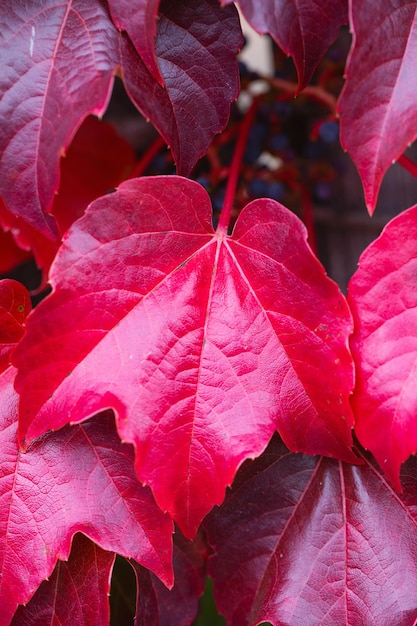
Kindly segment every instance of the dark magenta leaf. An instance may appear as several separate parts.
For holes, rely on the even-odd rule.
[[[136,470],[140,480],[151,486],[161,510],[168,510],[186,536],[192,538],[205,514],[224,499],[224,492],[242,461],[260,454],[277,428],[291,449],[324,454],[355,462],[351,447],[352,416],[349,401],[353,383],[352,360],[346,343],[352,328],[350,314],[344,298],[307,246],[305,228],[295,215],[273,200],[257,200],[243,209],[231,237],[212,231],[210,199],[199,184],[179,177],[154,177],[124,182],[115,193],[97,200],[68,232],[50,274],[54,293],[41,303],[27,321],[27,334],[13,354],[19,370],[16,386],[21,396],[19,433],[24,445],[48,430],[81,421],[109,406],[116,411],[119,434],[136,447]],[[327,377],[323,394],[323,371]]]
[[[130,0],[109,0],[109,5],[111,14],[113,21],[118,29],[126,31],[135,47],[152,76],[163,85],[163,80],[159,70],[155,52],[155,40],[157,29],[157,17],[160,0]]]
[[[237,0],[239,5],[245,17],[254,29],[260,33],[269,33],[283,51],[292,56],[297,69],[298,77],[298,89],[301,90],[308,85],[318,64],[331,44],[335,41],[341,26],[348,22],[348,5],[347,0]],[[222,0],[222,4],[231,4],[233,0]]]
[[[404,471],[406,486],[404,497],[400,499],[377,469],[367,461],[364,465],[355,467],[340,462],[290,453],[277,438],[260,458],[243,465],[223,505],[213,510],[203,525],[214,553],[209,562],[209,573],[214,579],[214,594],[219,611],[225,615],[228,626],[255,626],[265,621],[277,626],[356,626],[360,624],[413,626],[417,615],[417,464],[414,458]]]
[[[353,35],[353,43],[347,66],[347,80],[339,102],[341,140],[344,147],[350,154],[357,167],[363,183],[368,211],[373,214],[383,176],[389,167],[417,137],[417,120],[415,114],[417,99],[413,77],[415,68],[414,42],[417,32],[416,5],[396,0],[382,0],[376,3],[371,0],[352,0],[350,22]]]
[[[204,590],[206,573],[207,547],[201,535],[197,535],[193,542],[185,540],[181,534],[177,531],[174,536],[173,563],[175,583],[172,589],[168,590],[155,575],[135,562],[131,562],[137,578],[137,596],[135,626],[190,626],[197,615],[198,601]]]
[[[68,561],[58,561],[52,574],[48,581],[43,582],[27,605],[18,607],[10,626],[76,626],[80,625],[108,626],[110,617],[108,596],[110,591],[110,578],[115,556],[113,552],[103,550],[80,533],[74,536]]]
[[[417,401],[416,369],[417,365],[417,304],[416,280],[417,272],[417,204],[393,219],[385,228],[381,236],[369,246],[361,256],[358,269],[349,283],[349,301],[355,321],[355,331],[351,342],[357,370],[357,379],[353,400],[353,406],[356,418],[356,433],[363,446],[371,451],[389,479],[400,490],[399,474],[401,465],[409,456],[417,451],[417,425],[416,421]]]
[[[0,375],[0,491],[2,504],[0,522],[0,613],[3,623],[8,623],[19,605],[28,601],[44,579],[50,576],[58,559],[68,559],[72,536],[81,531],[102,548],[138,560],[142,565],[151,569],[167,584],[172,584],[171,559],[171,544],[172,522],[157,507],[148,488],[141,486],[134,473],[132,447],[121,444],[116,432],[112,413],[108,412],[81,426],[67,427],[58,433],[44,437],[25,454],[19,452],[17,442],[17,408],[18,398],[13,388],[14,370],[10,367]]]
[[[228,119],[230,102],[238,96],[238,73],[235,55],[242,41],[237,14],[233,6],[223,10],[215,0],[180,0],[162,3],[155,48],[164,86],[160,85],[148,70],[127,35],[120,33],[113,24],[106,5],[99,0],[68,0],[64,2],[35,0],[31,2],[9,3],[4,11],[0,49],[3,71],[0,77],[0,116],[2,120],[0,136],[0,192],[9,211],[23,218],[50,238],[58,238],[59,234],[50,213],[54,195],[59,183],[59,159],[68,147],[77,129],[88,114],[100,115],[106,110],[116,70],[120,70],[127,89],[135,105],[159,130],[171,148],[180,173],[188,174],[198,158],[205,152],[214,135],[223,129]]]
[[[31,302],[29,294],[25,286],[16,281],[9,279],[0,280],[0,373],[10,365],[10,355],[12,350],[23,335],[24,330],[23,325],[26,318],[31,309]]]

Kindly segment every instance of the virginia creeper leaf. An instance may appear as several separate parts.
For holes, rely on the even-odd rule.
[[[29,294],[26,288],[20,283],[14,280],[8,279],[0,280],[0,373],[10,365],[10,353],[23,334],[23,324],[25,319],[31,308],[31,302]]]
[[[214,553],[207,568],[214,581],[214,595],[219,611],[225,615],[228,626],[255,626],[266,620],[275,626],[318,626],[355,626],[359,624],[412,626],[417,616],[417,479],[417,464],[415,459],[409,464],[406,495],[401,500],[373,465],[367,463],[358,467],[331,460],[290,453],[277,438],[262,456],[242,467],[223,505],[211,513],[203,525]]]
[[[137,596],[135,626],[190,626],[197,615],[198,601],[204,590],[205,582],[205,569],[207,553],[207,547],[201,535],[197,535],[193,542],[185,540],[181,534],[176,532],[174,536],[173,563],[175,583],[172,589],[168,590],[154,574],[135,562],[131,562],[137,578]]]
[[[26,607],[19,606],[10,626],[43,626],[47,624],[51,626],[72,626],[92,624],[96,626],[108,626],[110,618],[108,596],[110,589],[110,577],[115,557],[114,553],[103,550],[78,532],[74,537],[68,562],[62,561],[58,562],[49,580],[42,583]]]
[[[412,454],[417,452],[417,427],[416,422],[417,400],[416,372],[417,362],[417,298],[415,277],[417,273],[417,205],[393,219],[386,227],[380,237],[369,246],[361,256],[358,269],[349,283],[349,300],[355,321],[355,330],[352,340],[352,348],[357,367],[357,382],[353,399],[353,405],[356,418],[356,431],[361,444],[371,451],[391,482],[400,490],[399,472],[401,464]]]
[[[136,0],[136,3],[129,0],[109,0],[109,5],[112,18],[117,28],[127,32],[137,51],[151,74],[159,83],[164,84],[159,70],[155,53],[155,40],[157,29],[157,17],[160,0]]]
[[[298,73],[298,90],[300,91],[309,83],[318,64],[331,44],[335,41],[340,27],[348,21],[347,0],[238,0],[238,4],[247,20],[256,31],[263,34],[268,32],[283,51],[292,56]],[[229,4],[234,0],[222,0],[222,4]]]
[[[348,399],[353,385],[352,360],[346,345],[352,322],[345,300],[306,245],[305,227],[291,212],[272,200],[253,201],[241,214],[231,237],[214,232],[211,223],[212,208],[206,191],[195,182],[178,177],[154,177],[124,182],[115,193],[97,200],[67,234],[50,273],[54,292],[39,305],[27,323],[27,335],[13,353],[19,372],[16,384],[21,396],[19,436],[24,445],[49,429],[56,429],[69,422],[78,422],[110,406],[116,411],[120,437],[136,446],[136,471],[141,481],[151,486],[161,510],[168,510],[188,538],[192,537],[205,514],[223,499],[225,490],[243,460],[260,454],[277,427],[291,449],[325,454],[355,461],[350,449],[352,417]],[[323,373],[327,373],[323,394]]]
[[[0,375],[0,490],[2,503],[0,518],[0,613],[3,623],[9,623],[18,605],[27,602],[44,579],[51,575],[57,559],[67,560],[70,550],[71,539],[76,532],[82,532],[103,548],[137,560],[154,571],[167,584],[171,584],[171,544],[172,522],[157,507],[148,488],[142,487],[137,480],[133,467],[133,450],[128,446],[121,444],[115,430],[112,414],[107,412],[97,419],[76,427],[68,427],[39,441],[25,454],[19,452],[17,442],[17,408],[18,398],[13,388],[14,370],[10,367]]]
[[[353,35],[353,42],[346,70],[347,80],[338,105],[340,116],[342,145],[350,154],[357,167],[363,183],[368,212],[373,213],[382,179],[388,168],[417,136],[417,122],[415,114],[417,97],[414,85],[415,53],[417,42],[417,17],[415,3],[405,3],[400,0],[383,0],[375,4],[372,0],[353,0],[350,4],[350,22]]]
[[[3,70],[0,76],[0,116],[3,121],[0,136],[0,191],[7,207],[13,213],[19,215],[49,237],[58,237],[56,226],[49,214],[59,179],[59,158],[70,142],[82,120],[90,113],[100,115],[105,111],[111,90],[115,71],[120,70],[128,93],[141,112],[156,125],[171,147],[180,172],[187,174],[207,148],[215,134],[224,128],[228,118],[230,102],[238,95],[238,74],[235,54],[241,44],[241,35],[236,11],[233,6],[223,10],[215,0],[178,0],[174,3],[164,2],[158,19],[158,29],[155,46],[159,67],[164,80],[164,87],[151,75],[126,35],[117,30],[111,19],[106,5],[99,0],[68,0],[64,2],[35,0],[8,4],[3,11],[3,39],[0,49]]]

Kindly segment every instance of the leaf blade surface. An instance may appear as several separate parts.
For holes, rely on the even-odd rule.
[[[220,503],[242,460],[260,454],[277,428],[295,450],[324,453],[355,462],[351,447],[352,417],[348,400],[353,383],[352,361],[346,345],[352,322],[344,298],[307,247],[305,230],[300,221],[277,202],[266,200],[253,202],[242,213],[231,237],[219,235],[212,230],[210,200],[204,189],[194,182],[176,177],[156,177],[123,183],[115,194],[96,201],[68,233],[51,274],[55,295],[46,299],[27,323],[28,334],[13,355],[20,371],[16,386],[22,394],[19,437],[30,439],[69,422],[78,422],[106,407],[116,410],[120,437],[136,446],[136,469],[140,480],[151,486],[162,510],[168,510],[188,538],[193,536],[202,518],[215,503]],[[331,371],[324,400],[316,385],[322,378],[323,366]],[[30,366],[36,357],[37,369]]]

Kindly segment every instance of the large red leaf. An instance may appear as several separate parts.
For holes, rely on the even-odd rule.
[[[382,178],[388,168],[417,136],[417,120],[415,114],[417,99],[414,77],[417,40],[417,17],[415,4],[396,0],[381,0],[376,3],[371,0],[352,0],[350,4],[350,22],[353,35],[353,43],[347,66],[347,80],[339,102],[342,144],[349,152],[359,171],[364,187],[366,201],[370,214],[374,210]]]
[[[303,89],[310,81],[317,66],[331,44],[335,41],[341,25],[346,24],[348,20],[348,13],[347,0],[237,0],[246,19],[257,32],[270,34],[283,51],[292,56],[297,69],[299,90]],[[222,4],[229,4],[234,0],[222,0]]]
[[[8,624],[18,605],[27,602],[44,579],[51,575],[57,559],[67,560],[70,550],[71,539],[76,532],[82,532],[103,548],[137,560],[143,565],[151,569],[168,584],[172,582],[171,569],[171,544],[172,522],[156,506],[149,489],[140,485],[133,471],[133,450],[128,446],[121,444],[115,430],[111,413],[103,414],[97,419],[76,427],[68,427],[39,441],[26,455],[19,452],[17,444],[17,396],[13,389],[14,369],[9,367],[0,377],[0,488],[1,500],[0,523],[0,613],[2,624]]]
[[[51,272],[54,293],[42,302],[27,322],[27,334],[14,353],[19,372],[16,388],[21,392],[20,437],[24,444],[50,429],[56,429],[68,422],[78,422],[106,407],[116,410],[120,436],[136,446],[136,470],[141,481],[150,485],[161,508],[170,512],[187,537],[192,537],[202,519],[215,503],[220,503],[242,460],[260,454],[277,428],[291,449],[355,460],[350,450],[352,417],[348,400],[353,384],[352,360],[346,345],[352,322],[345,300],[306,245],[305,227],[291,212],[272,200],[253,201],[241,214],[231,237],[212,231],[210,200],[205,190],[195,182],[177,177],[154,177],[124,182],[116,193],[97,200],[67,234]]]
[[[0,373],[10,365],[10,353],[23,334],[23,326],[25,319],[31,308],[31,302],[29,294],[26,288],[20,283],[14,280],[8,279],[0,280]]]
[[[213,511],[203,525],[215,554],[209,563],[209,574],[214,578],[214,592],[218,609],[226,617],[228,626],[255,626],[266,620],[275,626],[356,626],[363,624],[377,626],[413,626],[417,617],[417,464],[414,458],[407,469],[406,477],[407,483],[406,495],[401,500],[376,469],[369,463],[356,467],[329,460],[291,454],[277,439],[262,457],[243,466],[221,509]]]
[[[76,534],[73,540],[68,562],[59,560],[49,580],[43,582],[26,607],[19,606],[10,626],[80,626],[85,625],[108,626],[110,618],[108,596],[110,589],[110,577],[115,557],[114,553],[103,550],[81,534]]]
[[[389,479],[400,489],[399,474],[401,464],[412,454],[417,452],[417,389],[416,378],[417,356],[417,296],[416,285],[417,263],[417,205],[392,220],[378,239],[369,246],[361,256],[358,269],[349,283],[349,300],[355,321],[355,331],[351,342],[357,368],[357,382],[353,399],[353,405],[356,417],[356,432],[361,443],[372,452]]]
[[[57,237],[56,227],[49,214],[59,178],[59,158],[70,142],[78,126],[89,113],[102,114],[107,106],[115,71],[120,68],[127,89],[135,104],[158,128],[171,147],[180,172],[188,173],[196,161],[206,150],[214,134],[222,130],[228,119],[230,103],[238,94],[238,75],[235,54],[241,43],[241,35],[234,6],[222,11],[216,0],[178,0],[174,3],[164,2],[158,20],[158,30],[155,45],[160,70],[164,80],[164,87],[151,75],[126,35],[120,33],[113,24],[106,5],[99,0],[50,0],[43,2],[38,0],[22,3],[8,3],[3,12],[1,57],[3,70],[0,76],[0,116],[3,121],[0,136],[0,191],[9,210],[21,216],[47,235]]]
[[[185,540],[177,531],[174,538],[173,562],[175,583],[172,589],[168,590],[155,575],[135,562],[131,562],[137,578],[137,596],[135,626],[190,626],[195,618],[198,610],[198,601],[204,590],[206,573],[207,546],[199,534],[193,542]]]

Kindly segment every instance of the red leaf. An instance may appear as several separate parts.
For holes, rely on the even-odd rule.
[[[14,369],[10,368],[0,375],[0,448],[2,452],[0,490],[2,502],[0,521],[0,614],[7,624],[19,604],[27,602],[43,580],[51,574],[57,559],[67,560],[70,550],[71,539],[76,532],[82,532],[103,548],[137,560],[146,567],[150,568],[168,584],[172,582],[171,573],[171,541],[172,523],[156,506],[149,490],[139,484],[134,473],[132,448],[121,443],[115,431],[111,413],[103,414],[96,419],[77,427],[68,427],[53,435],[42,439],[25,454],[19,453],[17,443],[17,396],[13,389]]]
[[[199,534],[193,542],[187,541],[177,532],[174,536],[173,562],[175,583],[170,591],[148,570],[133,561],[131,563],[136,575],[138,587],[136,609],[135,626],[188,626],[194,622],[198,609],[198,601],[204,590],[205,582],[205,569],[207,553],[207,547]]]
[[[162,85],[163,81],[158,66],[154,48],[157,29],[156,24],[160,0],[136,0],[136,3],[131,0],[109,0],[109,5],[112,18],[117,28],[127,32],[136,49],[152,76]]]
[[[401,0],[382,0],[376,3],[371,0],[352,0],[350,21],[353,32],[353,43],[347,67],[347,80],[339,102],[339,110],[341,118],[341,140],[344,147],[350,154],[357,167],[363,183],[368,211],[373,213],[382,179],[388,168],[417,136],[417,123],[415,112],[417,101],[414,81],[415,63],[415,41],[417,34],[416,6],[412,3],[405,3]]]
[[[276,427],[292,449],[331,455],[354,461],[355,457],[350,450],[352,418],[348,400],[353,384],[352,360],[346,344],[352,325],[345,299],[307,247],[305,227],[291,212],[272,200],[256,200],[243,210],[231,238],[212,231],[210,198],[198,183],[177,177],[154,177],[124,182],[116,193],[97,200],[67,234],[50,275],[55,292],[38,306],[26,324],[28,332],[13,354],[20,371],[16,383],[21,395],[20,438],[31,440],[68,422],[78,422],[106,407],[115,408],[120,436],[136,446],[136,470],[141,481],[150,485],[161,508],[169,511],[187,537],[192,537],[205,513],[223,500],[225,487],[232,482],[236,469],[244,459],[261,454]],[[323,394],[323,371],[327,372],[326,390]]]
[[[112,86],[114,72],[120,67],[127,90],[140,111],[155,124],[171,147],[180,172],[187,174],[199,157],[204,153],[215,134],[224,128],[228,118],[230,103],[238,94],[238,74],[235,54],[242,41],[235,8],[221,9],[216,0],[178,0],[173,4],[166,2],[161,8],[155,49],[165,86],[161,86],[149,72],[128,38],[117,31],[104,4],[98,0],[49,0],[41,8],[37,2],[7,5],[3,21],[3,43],[0,47],[2,58],[6,60],[0,80],[0,114],[3,121],[0,136],[0,190],[9,211],[22,217],[47,236],[58,238],[57,229],[49,214],[59,178],[59,158],[70,142],[82,120],[90,113],[101,115],[106,108]]]
[[[230,103],[237,98],[239,91],[239,81],[236,54],[244,43],[235,6],[221,8],[217,0],[161,0],[155,49],[158,65],[164,81],[165,89],[143,71],[139,76],[137,67],[132,66],[131,57],[125,58],[122,48],[122,73],[127,91],[144,115],[157,127],[173,153],[179,174],[188,175],[198,159],[205,153],[215,134],[224,129],[229,117]]]
[[[92,624],[96,626],[108,626],[110,617],[109,610],[108,595],[110,591],[110,577],[115,557],[114,553],[102,550],[82,534],[77,534],[73,539],[70,556],[68,562],[58,561],[52,575],[49,580],[43,582],[27,606],[19,606],[10,626],[43,626],[47,624],[51,626],[72,626]]]
[[[417,616],[417,465],[414,458],[408,469],[409,489],[405,498],[400,500],[376,469],[370,464],[355,467],[329,460],[290,454],[277,439],[262,457],[243,466],[221,509],[213,511],[203,525],[215,554],[209,563],[209,574],[214,578],[214,593],[218,608],[226,617],[228,626],[254,626],[265,620],[276,626],[356,626],[360,624],[412,626]]]
[[[24,331],[23,326],[25,319],[31,309],[31,302],[29,294],[26,288],[20,283],[14,280],[8,279],[0,280],[0,373],[10,365],[9,359],[11,351],[22,336]]]
[[[361,444],[371,451],[391,482],[400,490],[399,473],[401,464],[412,454],[417,452],[417,390],[415,377],[417,358],[417,298],[415,278],[417,273],[417,205],[392,220],[386,227],[380,237],[369,246],[361,256],[358,269],[349,283],[349,300],[355,321],[355,330],[352,340],[352,348],[357,368],[357,382],[353,399],[353,405],[356,417],[356,431]]]
[[[298,77],[298,90],[300,91],[308,85],[318,64],[331,44],[335,41],[340,27],[348,21],[347,0],[238,0],[237,4],[241,7],[246,19],[256,31],[263,34],[268,32],[283,51],[292,56],[297,69]],[[222,0],[222,4],[231,4],[233,0]]]

